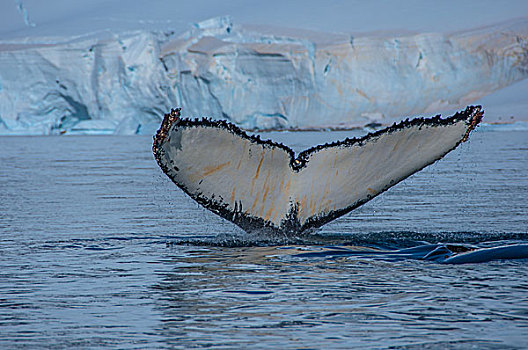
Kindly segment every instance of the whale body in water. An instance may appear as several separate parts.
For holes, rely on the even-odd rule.
[[[247,134],[236,126],[223,120],[217,121],[206,119],[188,119],[180,117],[180,109],[173,110],[165,116],[161,126],[154,138],[153,153],[163,172],[183,191],[206,208],[248,231],[262,230],[285,234],[295,234],[318,227],[355,209],[409,176],[440,159],[468,139],[469,134],[481,121],[484,112],[480,106],[472,106],[452,116],[444,119],[439,116],[427,119],[421,118],[404,121],[360,138],[354,138],[312,147],[297,154],[287,146]]]

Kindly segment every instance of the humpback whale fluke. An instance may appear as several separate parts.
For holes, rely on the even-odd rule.
[[[206,208],[246,230],[264,229],[284,233],[295,233],[318,227],[353,210],[409,176],[440,159],[467,139],[470,133],[482,119],[483,112],[480,106],[472,106],[444,120],[438,116],[428,119],[421,118],[404,121],[360,138],[347,139],[310,148],[297,155],[287,146],[247,134],[231,123],[206,119],[180,119],[180,109],[173,110],[165,116],[161,126],[154,138],[153,153],[163,172],[188,195]]]

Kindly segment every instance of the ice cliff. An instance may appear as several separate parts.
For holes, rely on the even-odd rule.
[[[287,128],[350,128],[374,122],[388,124],[402,117],[461,108],[483,96],[528,76],[528,18],[468,31],[446,34],[419,34],[393,35],[385,33],[354,35],[314,32],[234,24],[228,16],[195,24],[185,33],[136,31],[125,33],[99,32],[78,37],[27,38],[0,42],[0,134],[106,133],[127,134],[154,132],[165,112],[180,105],[184,116],[208,116],[227,119],[244,128],[254,129]]]

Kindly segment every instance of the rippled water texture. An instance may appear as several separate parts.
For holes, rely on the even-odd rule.
[[[528,343],[528,259],[491,260],[504,257],[498,247],[507,246],[522,257],[528,243],[528,131],[487,131],[481,128],[471,136],[471,140],[439,162],[412,177],[348,215],[323,227],[317,234],[301,237],[261,237],[247,234],[196,205],[161,173],[150,154],[151,137],[0,137],[0,348],[204,348],[374,348],[509,349],[525,348]],[[326,140],[343,138],[350,133],[305,133],[276,133],[265,135],[287,143],[297,150]],[[444,264],[447,260],[481,248],[491,248],[478,263]]]

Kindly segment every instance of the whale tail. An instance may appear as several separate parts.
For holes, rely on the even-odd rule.
[[[248,231],[263,229],[281,233],[292,234],[318,227],[353,210],[409,176],[440,159],[467,139],[470,133],[480,123],[483,113],[481,106],[472,106],[444,120],[438,116],[428,119],[422,118],[404,121],[360,138],[347,139],[310,148],[297,155],[287,146],[247,134],[231,123],[204,119],[181,119],[179,108],[166,115],[154,139],[153,150],[155,158],[165,174],[188,195],[206,208]]]

